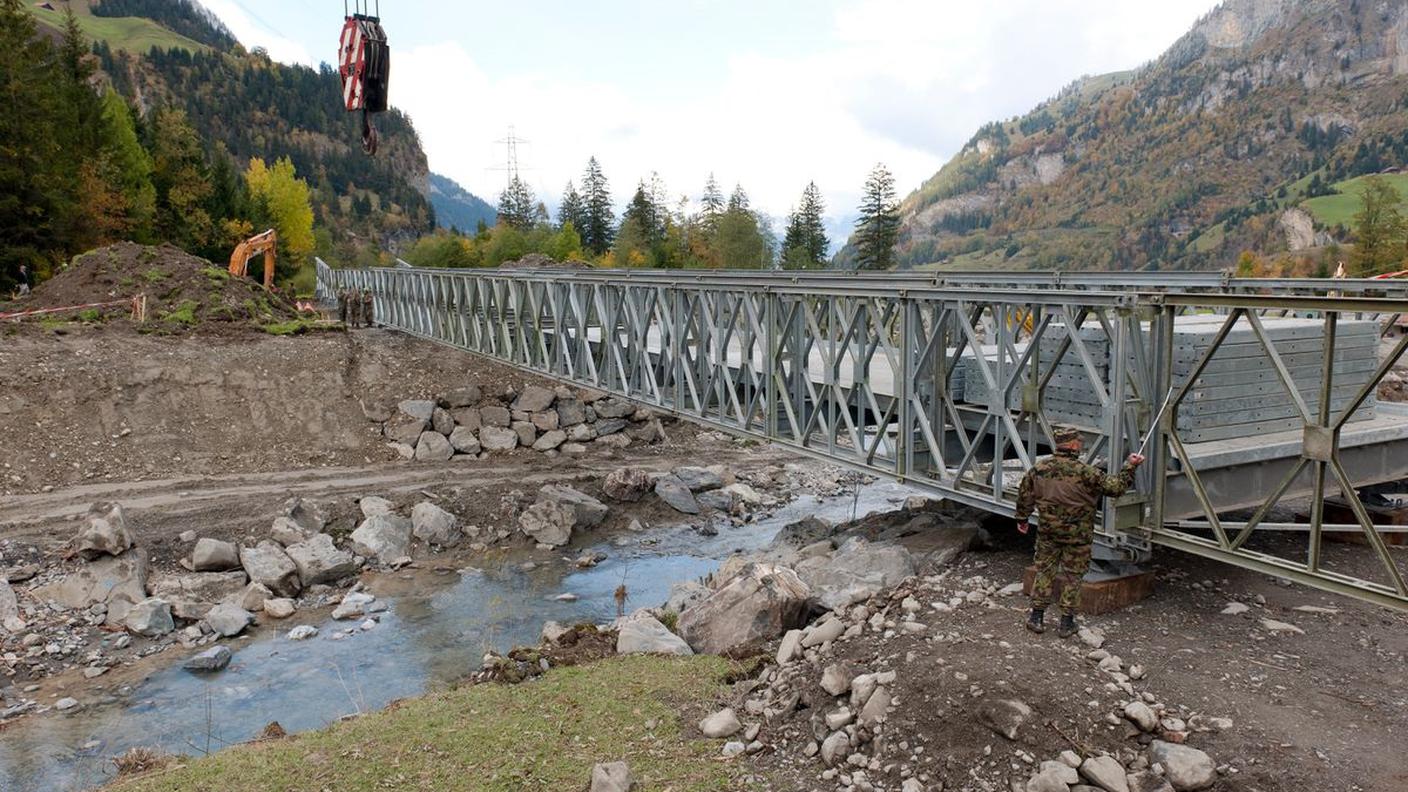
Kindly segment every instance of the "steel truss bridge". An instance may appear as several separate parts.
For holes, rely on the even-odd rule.
[[[1364,488],[1408,478],[1408,408],[1380,402],[1371,421],[1350,421],[1408,347],[1408,336],[1384,340],[1369,382],[1333,399],[1338,325],[1347,320],[1376,319],[1387,328],[1408,311],[1408,283],[1370,280],[1244,279],[1213,273],[880,273],[557,269],[442,270],[405,268],[335,270],[318,261],[318,294],[326,301],[346,287],[373,291],[377,324],[469,351],[565,383],[599,389],[732,433],[768,441],[829,462],[896,480],[993,513],[1011,516],[1020,474],[1049,447],[1053,422],[1045,415],[1057,363],[1077,361],[1101,416],[1086,426],[1088,457],[1120,460],[1153,430],[1136,489],[1103,510],[1099,548],[1104,559],[1144,560],[1155,546],[1165,546],[1394,608],[1408,609],[1402,550],[1391,550],[1365,503]],[[1179,420],[1210,361],[1234,330],[1263,347],[1261,378],[1288,396],[1299,428],[1209,442],[1192,442]],[[1323,364],[1288,366],[1264,321],[1288,316],[1316,319]],[[1174,322],[1193,313],[1217,330],[1189,374],[1175,375]],[[1358,535],[1370,548],[1341,567],[1322,551],[1333,533]],[[971,403],[951,386],[960,364],[980,377],[990,398]],[[1293,499],[1308,509],[1309,524],[1271,522],[1276,505]],[[1347,505],[1355,522],[1337,525],[1326,520],[1327,503]],[[1091,351],[1096,342],[1109,346],[1104,369]]]

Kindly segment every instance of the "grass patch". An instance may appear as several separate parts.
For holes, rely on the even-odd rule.
[[[91,308],[80,311],[77,315],[77,319],[82,322],[89,323],[95,323],[101,321],[103,317],[101,311],[96,308]]]
[[[128,792],[249,792],[292,789],[331,789],[348,792],[394,789],[448,789],[478,792],[542,792],[585,789],[595,762],[625,760],[645,788],[693,792],[750,789],[742,779],[745,767],[718,761],[718,741],[683,738],[679,704],[711,702],[723,694],[728,661],[712,656],[674,657],[627,656],[553,671],[535,681],[518,685],[484,684],[428,695],[361,718],[285,739],[238,746],[149,777],[115,782],[111,788]]]
[[[1353,227],[1355,218],[1362,206],[1362,194],[1364,189],[1365,175],[1337,183],[1333,186],[1337,193],[1313,198],[1304,201],[1302,206],[1314,216],[1317,222],[1325,226],[1332,227],[1343,224],[1347,227]],[[1382,178],[1397,190],[1400,196],[1399,210],[1408,214],[1408,174],[1383,174]]]
[[[214,283],[218,284],[222,284],[229,281],[230,277],[230,273],[226,270],[214,267],[202,268],[201,272]]]
[[[259,325],[262,330],[270,335],[283,336],[297,335],[307,332],[311,332],[325,328],[319,326],[319,320],[315,318],[296,318],[288,321],[263,324]]]
[[[73,9],[80,28],[88,39],[107,41],[110,46],[137,54],[145,54],[154,47],[165,49],[178,48],[193,52],[208,52],[210,47],[173,31],[150,19],[139,17],[100,17],[92,14],[90,8],[91,3],[85,0],[68,3]],[[63,3],[53,3],[54,10],[45,9],[33,2],[24,2],[25,6],[41,25],[62,32],[64,22]]]
[[[157,283],[167,278],[167,274],[161,270],[153,268],[142,273],[142,278],[149,283]]]
[[[196,323],[195,311],[199,305],[193,300],[185,300],[174,309],[162,313],[161,318],[164,322],[181,325],[192,326]]]

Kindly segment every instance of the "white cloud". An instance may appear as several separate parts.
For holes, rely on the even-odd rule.
[[[320,62],[331,58],[313,58],[304,45],[275,31],[266,23],[249,12],[236,0],[199,0],[203,5],[223,21],[239,41],[247,48],[264,47],[273,60],[288,63],[296,63],[314,67]]]
[[[397,51],[392,71],[392,102],[413,116],[434,168],[492,202],[503,185],[504,148],[495,145],[511,125],[528,142],[518,150],[524,178],[551,204],[568,178],[578,179],[588,156],[597,155],[611,181],[618,202],[624,202],[638,181],[657,170],[672,193],[697,196],[711,170],[726,191],[742,182],[758,208],[784,216],[809,180],[818,182],[834,217],[850,215],[869,169],[882,161],[895,173],[901,195],[935,172],[983,122],[1020,113],[1082,74],[1136,67],[1172,43],[1215,0],[1169,0],[1156,4],[1109,0],[1014,0],[1002,4],[940,3],[929,0],[851,0],[836,10],[833,35],[806,56],[784,56],[754,52],[733,52],[723,73],[711,84],[662,98],[632,95],[630,86],[587,81],[571,74],[529,70],[491,77],[460,44],[449,41]]]

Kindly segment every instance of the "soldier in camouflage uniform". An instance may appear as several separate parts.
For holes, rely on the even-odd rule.
[[[368,289],[364,289],[361,294],[362,308],[362,322],[365,327],[370,327],[373,325],[374,305],[374,300],[372,292]]]
[[[1019,489],[1015,513],[1021,533],[1027,533],[1027,520],[1035,512],[1038,517],[1038,534],[1035,555],[1036,577],[1032,592],[1031,609],[1026,626],[1034,632],[1044,632],[1044,616],[1057,580],[1063,584],[1060,601],[1062,616],[1057,634],[1064,638],[1077,632],[1074,615],[1079,606],[1081,583],[1089,565],[1094,534],[1094,518],[1101,496],[1119,497],[1132,486],[1135,470],[1145,460],[1142,455],[1131,453],[1118,476],[1108,476],[1079,459],[1083,443],[1080,434],[1073,429],[1059,426],[1054,433],[1055,454],[1040,461],[1024,476]]]
[[[349,292],[345,288],[337,292],[337,308],[339,319],[346,327],[349,317]]]

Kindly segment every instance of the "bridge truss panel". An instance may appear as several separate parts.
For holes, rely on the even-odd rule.
[[[318,291],[325,300],[344,288],[369,289],[376,295],[375,322],[565,382],[608,392],[721,429],[783,445],[804,454],[905,482],[996,514],[1011,515],[1020,476],[1051,446],[1053,393],[1078,390],[1092,398],[1086,456],[1119,460],[1132,450],[1148,447],[1137,490],[1104,509],[1101,530],[1107,543],[1135,551],[1161,545],[1397,608],[1408,609],[1403,560],[1389,549],[1358,492],[1363,486],[1408,476],[1408,455],[1382,451],[1408,449],[1408,415],[1368,441],[1353,440],[1352,418],[1408,347],[1408,338],[1387,346],[1368,382],[1335,391],[1338,328],[1349,319],[1389,319],[1408,312],[1406,286],[1375,281],[1251,280],[1190,272],[1157,275],[1025,273],[872,276],[726,272],[369,269],[336,271],[319,263]],[[1218,444],[1192,442],[1193,395],[1233,333],[1264,362],[1263,379],[1284,390],[1298,426],[1258,483],[1262,490],[1236,495],[1252,514],[1236,524],[1225,522],[1228,467],[1210,468]],[[1347,503],[1373,561],[1357,568],[1334,568],[1324,551],[1327,501]],[[1190,372],[1175,373],[1175,327],[1192,315],[1219,328]],[[1256,529],[1289,498],[1305,499],[1310,525],[1296,540]],[[1319,322],[1318,340],[1278,341],[1265,325],[1278,316]],[[1317,347],[1323,366],[1288,366],[1287,355],[1314,356]]]

